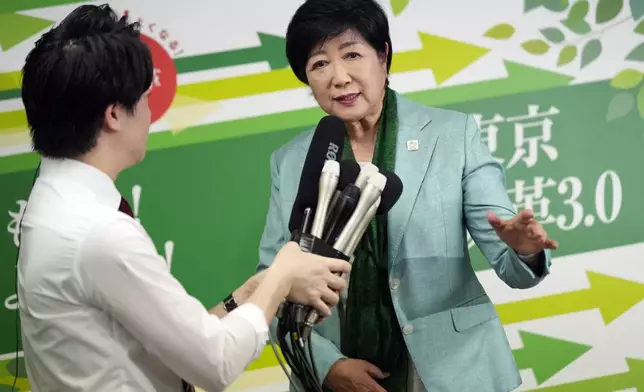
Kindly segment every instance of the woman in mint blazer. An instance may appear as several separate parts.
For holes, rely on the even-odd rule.
[[[470,265],[466,229],[500,278],[511,287],[521,289],[536,286],[550,271],[550,250],[557,247],[529,210],[516,214],[504,186],[504,172],[485,147],[473,116],[453,111],[426,107],[410,101],[388,87],[388,74],[393,54],[386,15],[374,0],[308,0],[299,8],[288,26],[286,50],[293,73],[309,86],[321,109],[346,121],[347,137],[344,156],[396,172],[405,187],[402,196],[387,216],[377,220],[368,240],[359,245],[361,257],[354,261],[347,298],[335,309],[332,317],[317,325],[311,338],[319,377],[329,391],[503,392],[515,389],[522,383],[499,317]],[[288,223],[299,182],[299,178],[312,135],[312,130],[301,134],[274,152],[271,158],[272,190],[265,229],[261,240],[258,270],[266,268],[290,236]],[[345,326],[341,334],[338,312],[344,312]]]

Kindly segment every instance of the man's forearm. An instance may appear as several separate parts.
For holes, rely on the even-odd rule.
[[[247,302],[258,286],[263,279],[266,272],[267,271],[263,271],[255,275],[250,278],[241,286],[232,293],[233,297],[239,306]],[[223,301],[208,311],[212,314],[220,318],[225,317],[228,313],[224,305]]]
[[[283,302],[288,295],[291,288],[290,280],[285,272],[274,268],[270,268],[257,274],[252,277],[233,293],[236,302],[240,305],[247,303],[251,303],[258,307],[264,312],[268,324],[274,317],[281,302]],[[223,301],[208,311],[220,318],[225,317],[228,313],[226,310]]]
[[[280,304],[287,298],[292,286],[292,280],[286,272],[276,268],[278,266],[273,266],[265,271],[257,287],[247,300],[246,303],[251,303],[263,310],[268,325],[276,314]]]

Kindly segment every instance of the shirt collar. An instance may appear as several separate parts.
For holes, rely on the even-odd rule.
[[[46,157],[41,157],[40,176],[47,177],[56,177],[65,179],[81,185],[93,192],[96,196],[97,201],[110,207],[118,210],[121,200],[121,195],[111,178],[105,173],[95,167],[75,159],[57,159]]]

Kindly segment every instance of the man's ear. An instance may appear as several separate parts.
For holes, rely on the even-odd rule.
[[[109,104],[105,110],[104,115],[104,119],[105,129],[109,131],[121,131],[121,122],[123,114],[122,109],[119,105],[113,104]]]

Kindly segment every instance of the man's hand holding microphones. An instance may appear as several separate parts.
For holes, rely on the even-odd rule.
[[[299,245],[293,241],[289,241],[278,253],[272,265],[266,270],[257,275],[261,279],[275,279],[283,281],[284,289],[288,288],[287,300],[299,304],[311,306],[317,310],[324,318],[331,315],[331,307],[335,306],[339,301],[338,293],[346,288],[347,282],[341,275],[350,273],[351,264],[344,260],[326,257],[302,251]]]

